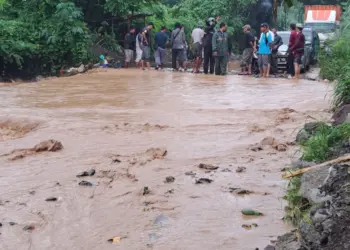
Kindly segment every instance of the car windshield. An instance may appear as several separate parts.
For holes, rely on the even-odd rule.
[[[336,29],[336,24],[334,23],[307,23],[306,22],[305,27],[309,27],[314,29],[317,32],[327,33],[331,33],[335,31]]]
[[[283,44],[288,46],[290,37],[290,32],[279,32],[278,35],[280,35],[282,39],[283,43]]]

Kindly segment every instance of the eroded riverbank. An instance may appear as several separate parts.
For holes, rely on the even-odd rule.
[[[3,225],[0,229],[0,248],[5,249],[219,249],[261,249],[288,229],[281,219],[284,215],[283,206],[284,184],[280,170],[290,163],[290,158],[297,149],[288,142],[293,141],[298,130],[307,120],[329,118],[326,94],[331,90],[325,83],[304,81],[297,83],[289,80],[277,79],[262,80],[236,76],[221,77],[163,72],[143,72],[132,70],[105,70],[67,78],[48,79],[40,82],[0,88],[1,103],[0,154],[5,154],[15,149],[30,148],[44,140],[53,139],[60,141],[64,147],[62,151],[37,154],[13,161],[0,156],[0,221]],[[280,152],[269,146],[264,146],[263,150],[254,152],[251,147],[271,135],[283,144],[288,144],[286,152]],[[91,168],[96,169],[96,175],[82,178],[95,184],[91,187],[78,186],[81,179],[75,175]],[[265,216],[254,218],[242,217],[240,210],[249,207],[263,212]],[[165,157],[155,157],[146,150],[162,147],[168,151]],[[255,192],[244,196],[230,193],[228,188],[242,188]],[[199,163],[215,164],[219,169],[209,172],[198,168]],[[206,177],[214,181],[209,184],[195,184],[196,179]],[[112,244],[106,240],[115,236],[123,237],[120,242]],[[241,224],[258,224],[257,228],[246,230]],[[170,175],[176,180],[170,184],[163,181]],[[58,197],[57,202],[46,202],[46,197]],[[30,232],[22,230],[29,224],[36,228]],[[246,167],[246,171],[237,174],[236,167]],[[151,194],[143,195],[144,187],[149,187]],[[188,175],[189,170],[197,175]],[[10,227],[9,222],[17,224]]]

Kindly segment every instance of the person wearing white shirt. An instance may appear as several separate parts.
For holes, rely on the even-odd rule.
[[[202,46],[204,34],[205,34],[201,24],[197,24],[199,25],[192,31],[192,36],[191,34],[192,40],[191,38],[192,44],[192,49],[193,55],[195,59],[193,65],[193,73],[199,73],[199,71],[202,59]]]

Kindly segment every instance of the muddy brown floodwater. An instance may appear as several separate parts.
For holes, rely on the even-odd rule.
[[[280,170],[288,164],[296,149],[289,142],[293,141],[298,128],[307,120],[329,118],[327,111],[330,87],[324,83],[304,81],[297,83],[289,80],[277,79],[262,80],[236,76],[221,77],[164,72],[143,72],[131,70],[100,70],[68,78],[47,79],[37,83],[30,83],[0,88],[0,155],[0,249],[24,249],[28,250],[55,249],[131,249],[135,250],[152,249],[226,249],[245,250],[262,249],[289,227],[280,219],[285,215],[283,198],[285,187]],[[287,151],[279,151],[267,145],[260,151],[252,151],[251,147],[259,143],[268,136],[272,136],[283,145],[287,145]],[[64,148],[55,152],[39,151],[32,148],[40,142],[51,139],[61,142]],[[240,211],[245,208],[253,208],[265,214],[260,217],[243,217]],[[30,153],[22,157],[8,158],[10,152],[20,149]],[[214,170],[208,170],[198,167],[199,163],[212,164],[220,168]],[[78,173],[96,169],[96,175],[78,178]],[[246,189],[254,193],[241,195],[231,192],[237,188]],[[195,184],[199,178],[210,178],[212,183]],[[259,225],[248,230],[241,225],[254,223]],[[77,183],[83,180],[90,182],[94,186],[82,186]],[[107,241],[117,236],[115,244]]]

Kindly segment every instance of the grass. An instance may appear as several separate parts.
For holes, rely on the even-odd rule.
[[[343,153],[344,144],[349,142],[350,136],[350,123],[345,123],[335,127],[322,126],[317,130],[315,134],[302,144],[302,150],[303,153],[302,158],[303,160],[313,162],[320,163],[339,156]]]
[[[311,222],[310,216],[309,215],[309,211],[311,207],[311,205],[308,201],[308,200],[301,196],[299,193],[301,182],[301,178],[302,177],[299,176],[292,178],[288,184],[288,187],[286,195],[284,199],[288,201],[288,205],[285,210],[286,210],[286,215],[284,218],[285,220],[290,221],[296,226],[302,221],[309,223]]]

